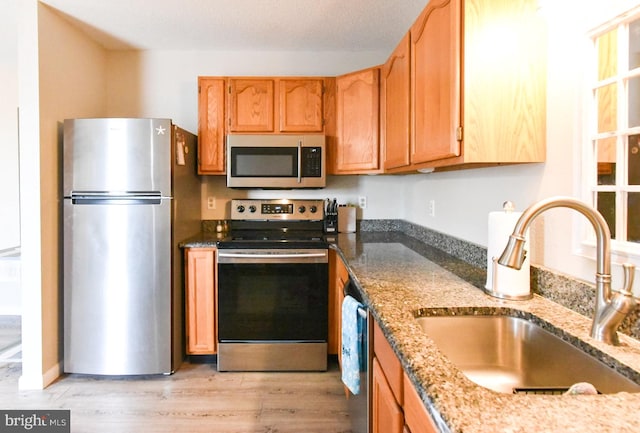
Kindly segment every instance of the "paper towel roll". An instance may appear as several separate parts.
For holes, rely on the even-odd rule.
[[[525,258],[521,269],[519,270],[496,264],[494,268],[493,258],[498,259],[504,250],[516,224],[523,212],[516,212],[505,210],[497,212],[490,212],[488,218],[487,274],[487,281],[485,287],[489,293],[497,297],[510,298],[521,298],[530,296],[530,272],[529,257]],[[528,245],[528,231],[524,236]],[[494,270],[496,274],[494,279]]]

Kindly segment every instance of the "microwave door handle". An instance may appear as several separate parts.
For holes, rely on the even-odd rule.
[[[300,183],[302,182],[302,172],[301,174],[302,168],[302,140],[298,140],[298,176],[297,180],[299,184]]]

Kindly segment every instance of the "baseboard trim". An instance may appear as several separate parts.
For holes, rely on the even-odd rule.
[[[42,390],[59,378],[62,372],[61,363],[58,362],[44,373],[45,374],[39,375],[35,374],[30,376],[25,375],[21,375],[18,382],[18,386],[19,390]]]

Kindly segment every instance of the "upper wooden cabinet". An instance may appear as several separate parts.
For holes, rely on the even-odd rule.
[[[279,99],[280,105],[279,128],[281,132],[322,132],[324,127],[323,94],[324,85],[322,79],[293,79],[279,79]]]
[[[384,150],[384,169],[389,169],[408,166],[410,162],[409,148],[410,138],[410,43],[409,34],[407,33],[381,69],[381,138]]]
[[[226,84],[224,78],[206,77],[198,77],[198,102],[199,106],[198,127],[198,174],[225,174],[225,118],[225,104]]]
[[[546,155],[546,28],[537,0],[464,0],[464,23],[463,140],[464,145],[462,162],[472,164],[490,162],[507,163],[544,162]]]
[[[460,0],[436,0],[429,2],[410,30],[411,60],[411,87],[412,103],[411,124],[412,128],[411,143],[411,163],[416,164],[460,155],[460,143],[456,136],[456,130],[460,123],[460,26],[461,22],[460,11]]]
[[[379,68],[371,68],[341,76],[336,78],[336,139],[335,148],[330,151],[335,163],[330,169],[331,174],[349,174],[379,172],[380,166],[379,123]]]
[[[274,79],[239,78],[229,78],[229,132],[235,132],[239,133],[250,132],[274,132]]]
[[[227,133],[262,133],[266,134],[285,133],[323,133],[325,128],[325,110],[333,112],[335,108],[325,109],[325,81],[334,82],[329,79],[313,77],[283,78],[278,77],[198,77],[199,98],[198,103],[199,120],[198,131],[198,174],[226,174],[225,137]]]
[[[313,132],[317,133],[323,131],[323,98],[324,80],[320,78],[229,78],[229,132],[236,133]]]
[[[535,0],[431,0],[409,30],[410,46],[410,147],[408,164],[397,139],[390,140],[398,126],[388,124],[395,121],[394,114],[384,115],[382,128],[385,146],[385,172],[395,173],[425,168],[458,168],[517,163],[544,162],[546,150],[546,31]],[[382,70],[388,72],[389,82],[385,84],[383,71],[383,113],[395,113],[400,109],[399,96],[388,100],[386,86],[398,81],[391,68],[387,69],[401,48],[402,42]]]

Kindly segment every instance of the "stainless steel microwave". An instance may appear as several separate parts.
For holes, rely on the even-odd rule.
[[[325,135],[267,135],[229,134],[227,138],[226,148],[227,166],[227,186],[234,188],[291,189],[300,188],[322,188],[326,186],[325,160],[326,162]]]

